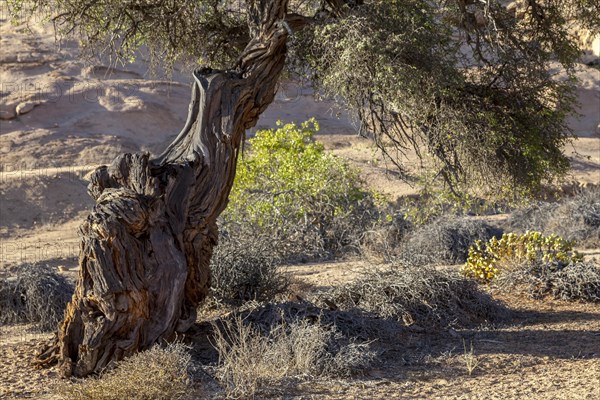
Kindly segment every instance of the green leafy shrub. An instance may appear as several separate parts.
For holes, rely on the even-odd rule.
[[[529,231],[521,235],[513,233],[504,234],[500,240],[494,237],[484,246],[481,241],[477,241],[469,250],[469,255],[466,263],[463,267],[463,273],[467,276],[486,283],[491,281],[505,269],[509,269],[513,266],[525,264],[534,265],[542,263],[558,263],[558,265],[566,265],[572,262],[582,261],[582,256],[573,250],[575,242],[566,240],[556,235],[545,236],[541,232]]]
[[[370,222],[375,212],[374,196],[363,188],[358,172],[343,159],[326,152],[321,144],[314,141],[313,136],[320,126],[313,118],[299,125],[278,123],[278,128],[260,131],[250,141],[250,148],[238,161],[236,179],[230,195],[228,209],[223,213],[221,230],[231,236],[241,231],[250,232],[254,235],[269,235],[274,253],[285,259],[306,259],[331,256],[342,250],[358,246],[359,235]]]

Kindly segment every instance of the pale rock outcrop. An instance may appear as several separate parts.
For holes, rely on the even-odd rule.
[[[33,110],[33,109],[37,104],[33,102],[24,102],[19,104],[16,108],[16,112],[18,115],[22,115],[27,113]]]

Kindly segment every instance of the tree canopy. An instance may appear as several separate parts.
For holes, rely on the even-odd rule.
[[[600,33],[600,3],[594,0],[521,0],[511,3],[488,0],[288,0],[285,25],[291,35],[288,41],[287,72],[308,79],[322,95],[334,97],[357,116],[362,134],[370,136],[405,176],[403,156],[412,151],[429,160],[432,168],[426,182],[443,184],[457,194],[485,187],[490,194],[508,193],[529,194],[566,173],[570,163],[561,150],[572,137],[565,118],[575,110],[574,79],[575,62],[581,53],[572,30],[575,20],[579,27]],[[172,64],[183,60],[222,69],[239,69],[239,57],[260,22],[252,20],[249,10],[270,0],[56,0],[52,2],[10,0],[9,5],[14,13],[25,7],[41,10],[50,16],[60,34],[77,34],[90,54],[107,53],[127,61],[143,46],[153,62]]]

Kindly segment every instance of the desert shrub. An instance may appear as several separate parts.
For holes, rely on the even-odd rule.
[[[387,216],[378,220],[371,229],[363,232],[360,243],[360,253],[368,259],[372,259],[376,262],[391,262],[400,256],[399,245],[411,231],[414,227],[414,223],[403,214],[391,211]]]
[[[65,384],[60,391],[60,396],[66,400],[120,400],[124,399],[137,400],[163,400],[193,398],[189,372],[191,364],[191,357],[184,345],[177,343],[162,347],[156,346],[146,351],[138,353],[117,363],[114,369],[109,370],[97,378],[90,378],[74,384]]]
[[[360,309],[384,318],[389,318],[401,321],[406,325],[416,324],[421,327],[444,328],[451,326],[468,326],[479,323],[500,321],[509,315],[507,309],[480,289],[475,282],[450,271],[441,271],[428,267],[394,267],[385,269],[369,269],[353,282],[334,289],[331,293],[331,301],[343,309]]]
[[[369,367],[376,355],[366,343],[359,344],[351,341],[341,345],[343,339],[334,327],[302,320],[296,321],[289,324],[285,322],[272,326],[266,334],[254,325],[238,316],[232,319],[225,320],[222,325],[215,325],[214,345],[219,353],[219,361],[216,375],[223,384],[229,396],[236,398],[243,396],[252,399],[262,386],[280,381],[286,378],[321,375],[349,375]]]
[[[247,235],[241,242],[232,238],[222,238],[220,243],[215,249],[211,262],[211,293],[214,299],[219,302],[236,305],[252,300],[260,302],[272,301],[278,294],[286,292],[289,285],[288,279],[279,270],[270,243],[259,238]]]
[[[0,323],[4,324],[15,323],[33,323],[35,329],[42,331],[56,330],[64,315],[64,311],[73,294],[74,288],[65,278],[48,266],[38,265],[25,265],[17,269],[14,278],[0,280]]]
[[[554,233],[568,240],[576,240],[579,245],[590,248],[600,245],[600,187],[593,187],[580,191],[572,197],[564,199],[557,203],[539,203],[513,212],[507,222],[507,228],[516,232],[524,232],[528,230],[536,230],[548,235]]]
[[[559,203],[540,202],[512,211],[505,224],[505,228],[510,231],[517,233],[523,233],[527,231],[538,231],[546,233],[546,226],[555,213],[560,204]]]
[[[578,300],[592,302],[600,302],[600,269],[592,262],[583,262],[579,261],[563,264],[558,262],[542,263],[523,263],[503,273],[494,282],[500,289],[515,292],[523,293],[535,298],[541,298],[545,296],[551,296],[557,299],[570,300]]]
[[[230,234],[242,231],[250,232],[254,235],[269,235],[273,251],[283,258],[297,260],[331,256],[340,251],[356,247],[360,234],[370,222],[375,211],[374,196],[364,189],[357,170],[353,168],[343,159],[326,152],[322,145],[313,140],[313,135],[318,129],[318,123],[312,119],[298,126],[294,124],[278,125],[277,129],[259,131],[250,141],[250,147],[238,161],[237,172],[228,207],[222,216],[222,229]]]
[[[540,232],[528,232],[521,235],[513,233],[504,234],[499,241],[494,237],[484,246],[481,241],[477,241],[469,250],[469,256],[462,270],[465,275],[485,283],[489,282],[505,271],[520,265],[536,265],[550,263],[556,263],[560,265],[566,265],[572,262],[582,261],[582,256],[573,250],[574,242],[566,240],[556,235],[545,236]]]
[[[460,218],[441,218],[418,228],[409,235],[407,240],[400,247],[400,259],[410,265],[445,264],[455,264],[465,262],[467,258],[469,249],[477,240],[488,240],[502,232],[483,221],[465,217]]]
[[[460,216],[481,215],[491,215],[502,212],[515,203],[512,199],[490,199],[483,197],[473,196],[465,193],[461,194],[451,192],[446,188],[440,188],[433,184],[426,184],[423,182],[417,196],[408,196],[399,200],[398,205],[403,212],[406,218],[412,221],[416,226],[427,225],[445,216],[452,215]]]

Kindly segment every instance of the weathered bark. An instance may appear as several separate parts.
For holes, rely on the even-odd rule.
[[[230,71],[196,70],[187,122],[179,135],[163,154],[153,160],[148,154],[125,154],[115,159],[111,165],[98,168],[93,175],[88,191],[96,201],[95,207],[80,228],[80,272],[75,294],[68,306],[55,343],[44,351],[37,360],[40,365],[58,362],[63,376],[83,376],[100,371],[113,362],[148,348],[157,342],[173,339],[178,333],[186,331],[195,321],[197,305],[206,297],[210,282],[209,262],[217,239],[216,219],[225,207],[234,177],[238,150],[245,130],[255,125],[259,116],[273,100],[277,81],[284,64],[288,31],[284,22],[288,0],[257,0],[252,2],[250,23],[253,38],[242,54],[235,69]]]

